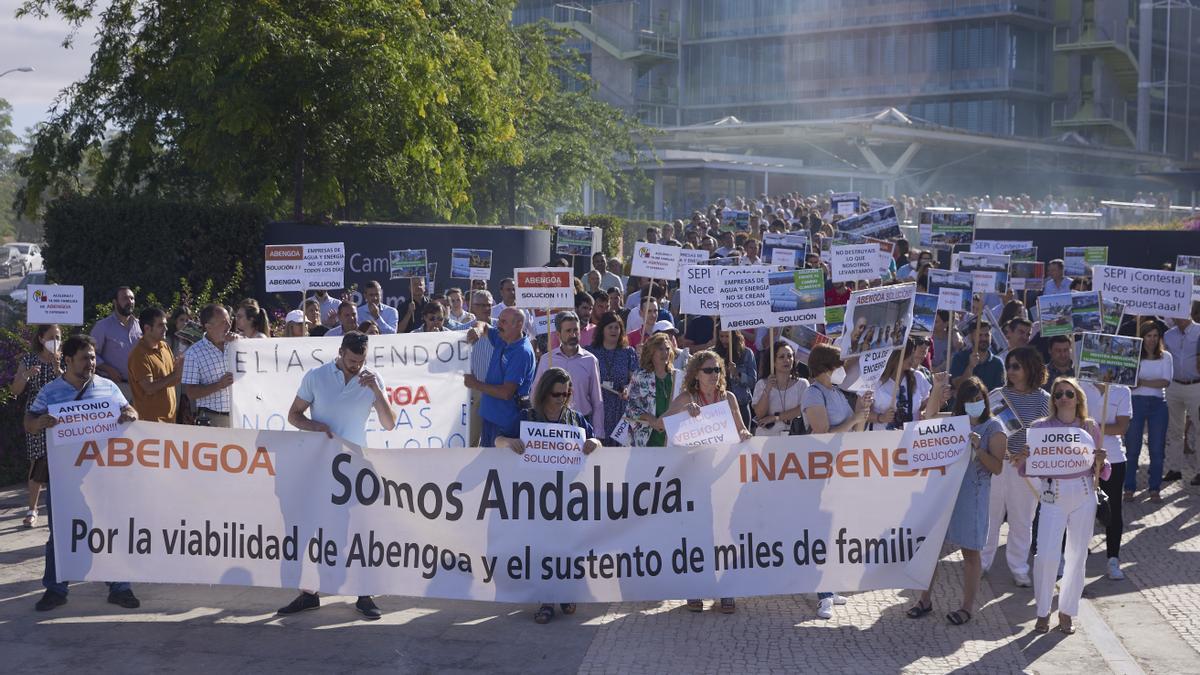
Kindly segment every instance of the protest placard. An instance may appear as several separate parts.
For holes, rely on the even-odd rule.
[[[1091,469],[1094,461],[1094,450],[1096,442],[1088,432],[1079,427],[1037,427],[1026,430],[1026,441],[1030,454],[1026,461],[1026,475],[1034,477],[1051,477],[1074,474]]]
[[[283,245],[266,245],[264,252],[264,276],[267,292],[282,292],[314,290],[335,290],[344,288],[345,257],[345,244],[341,242],[327,243]]]
[[[842,236],[869,237],[886,240],[896,237],[903,236],[894,207],[888,206],[881,209],[847,217],[835,223],[835,228]]]
[[[720,231],[741,232],[748,232],[750,212],[743,210],[735,210],[727,208],[722,211],[722,215],[720,227]]]
[[[84,287],[71,285],[48,285],[30,284],[27,289],[26,316],[26,324],[31,326],[44,324],[83,325]]]
[[[1106,265],[1108,257],[1108,246],[1094,246],[1092,247],[1065,247],[1063,256],[1064,266],[1064,274],[1071,277],[1086,276],[1092,276],[1094,267],[1098,265]]]
[[[832,282],[847,282],[879,279],[881,275],[879,249],[877,245],[873,243],[832,246]]]
[[[426,249],[408,249],[406,250],[394,250],[389,252],[391,279],[414,278],[421,278],[428,279],[429,275],[428,267],[429,263]]]
[[[1062,294],[1046,295],[1039,296],[1037,300],[1038,314],[1040,322],[1040,334],[1044,337],[1051,337],[1071,334],[1073,330],[1073,298],[1071,292]]]
[[[809,247],[807,231],[800,230],[795,232],[785,233],[764,233],[762,242],[761,257],[769,260],[773,259],[773,253],[776,248],[790,249],[802,252],[798,257],[803,261],[803,254]]]
[[[1177,255],[1175,271],[1180,272],[1184,272],[1193,275],[1194,284],[1193,287],[1193,301],[1200,301],[1200,256],[1194,255]]]
[[[1097,265],[1093,270],[1095,287],[1105,299],[1123,304],[1125,313],[1144,316],[1159,316],[1167,318],[1190,318],[1193,283],[1192,275],[1186,273],[1102,265]]]
[[[1077,379],[1088,381],[1136,387],[1138,378],[1142,345],[1142,338],[1089,332],[1084,332],[1080,338],[1081,345],[1077,368]]]
[[[683,249],[681,248],[678,253],[678,273],[676,278],[682,281],[684,277],[686,267],[697,265],[708,262],[710,256],[707,250],[701,249]]]
[[[680,597],[743,597],[811,593],[828,587],[848,592],[926,587],[933,573],[968,462],[914,471],[900,431],[849,432],[841,435],[756,438],[734,445],[655,448],[606,448],[589,456],[580,476],[567,476],[529,466],[518,454],[489,448],[358,449],[320,433],[248,430],[134,422],[116,438],[47,454],[54,481],[54,556],[61,579],[88,581],[123,579],[168,584],[226,584],[234,594],[250,587],[305,588],[329,595],[355,596],[369,594],[513,603],[565,599],[581,602],[648,602]],[[778,563],[744,565],[737,562],[752,540],[760,550],[782,549]],[[81,541],[80,532],[108,536],[117,545],[95,553]]]
[[[493,254],[492,250],[480,249],[455,248],[451,249],[451,278],[464,279],[478,279],[489,280],[491,275],[491,266]]]
[[[710,265],[692,265],[684,268],[684,273],[680,280],[680,312],[684,314],[707,316],[717,316],[720,311],[719,283],[718,274],[722,268]]]
[[[771,310],[771,293],[768,278],[771,269],[765,266],[718,267],[720,314],[722,329],[727,330],[738,330],[748,328],[765,327]]]
[[[846,308],[845,324],[849,327],[842,336],[841,345],[843,357],[878,349],[893,349],[904,345],[911,327],[913,318],[912,308],[916,291],[916,284],[907,283],[853,292]]]
[[[571,270],[563,268],[516,268],[515,272],[516,307],[523,308],[549,309],[573,307],[575,294]]]
[[[768,283],[770,290],[770,311],[765,324],[769,327],[775,327],[801,324],[814,326],[824,322],[824,300],[825,286],[823,269],[802,269],[768,273]]]
[[[918,229],[920,244],[925,247],[936,247],[953,248],[954,246],[970,244],[974,241],[975,219],[975,213],[936,211],[921,211],[918,215]]]
[[[1002,388],[997,388],[988,394],[988,402],[991,413],[1005,428],[1005,432],[1010,435],[1023,429],[1024,425],[1004,395]]]
[[[826,307],[824,323],[825,329],[824,333],[830,340],[836,340],[840,338],[844,331],[844,324],[846,305],[839,305],[841,306]]]
[[[836,215],[849,216],[856,214],[859,210],[861,205],[861,193],[857,192],[843,192],[839,193],[832,193],[830,198],[831,206],[831,212]]]
[[[593,231],[591,227],[558,226],[556,230],[556,240],[555,253],[574,256],[591,256],[593,246]]]
[[[860,354],[851,356],[845,360],[844,367],[845,376],[841,381],[836,383],[842,390],[857,392],[867,392],[877,390],[881,383],[883,372],[895,348],[885,347],[871,349]]]
[[[583,428],[564,424],[542,423],[522,421],[520,425],[520,439],[524,447],[522,462],[534,467],[552,470],[561,470],[565,468],[582,466],[585,460],[583,444],[587,441]]]
[[[914,300],[912,334],[927,336],[932,335],[938,307],[939,296],[931,293],[917,293]]]
[[[633,276],[657,279],[665,279],[676,280],[679,275],[679,253],[682,249],[678,246],[672,246],[639,242],[634,245],[634,255],[632,261],[631,272]]]
[[[1103,333],[1115,334],[1119,330],[1124,311],[1124,305],[1118,302],[1108,300],[1101,298],[1101,312],[1103,324]]]
[[[830,343],[830,338],[810,327],[801,325],[785,327],[781,339],[787,339],[796,351],[797,359],[805,363],[813,346],[821,344],[826,344]]]
[[[1010,277],[1011,275],[1011,264],[1017,262],[1036,262],[1038,259],[1038,247],[1028,247],[1030,248],[1013,249],[1006,252],[1010,257]]]
[[[1103,328],[1099,293],[1095,291],[1071,292],[1072,306],[1071,316],[1073,332],[1101,332]]]
[[[961,253],[955,253],[952,259],[952,270],[958,272],[967,272],[972,273],[972,292],[991,293],[1003,294],[1007,288],[1008,276],[1009,256],[1003,254]]]
[[[804,266],[804,251],[800,250],[776,247],[772,249],[770,257],[770,266],[780,268],[795,268]]]
[[[120,404],[113,398],[88,399],[48,405],[48,413],[57,420],[57,424],[46,431],[47,442],[53,446],[65,445],[86,440],[99,440],[113,437],[119,432]]]
[[[970,251],[974,253],[997,254],[1007,254],[1011,256],[1014,251],[1032,249],[1035,244],[1031,241],[985,240],[973,240],[970,246]]]
[[[668,444],[674,446],[692,447],[706,445],[733,444],[740,442],[739,432],[732,416],[729,403],[723,399],[714,403],[700,407],[700,415],[692,416],[687,410],[663,418]]]
[[[905,424],[903,431],[903,445],[909,449],[907,464],[913,470],[948,466],[971,454],[971,446],[969,438],[971,431],[969,418],[965,415],[953,417],[943,417],[926,420],[919,420]]]
[[[1010,261],[1010,267],[1009,286],[1014,291],[1041,291],[1044,287],[1044,262]]]
[[[942,310],[960,312],[971,312],[971,300],[973,289],[973,278],[970,273],[936,269],[928,269],[927,286],[930,294],[938,295],[939,300],[937,309]]]

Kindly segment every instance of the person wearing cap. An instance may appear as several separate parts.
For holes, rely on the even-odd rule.
[[[672,348],[672,352],[675,356],[673,365],[676,370],[681,372],[686,369],[687,362],[691,355],[691,349],[688,347],[680,347],[678,340],[680,334],[678,330],[671,321],[661,320],[654,324],[651,331],[651,335],[656,335],[660,333],[666,334]]]
[[[288,312],[285,319],[285,327],[283,333],[283,337],[308,337],[309,323],[303,311],[297,309]]]

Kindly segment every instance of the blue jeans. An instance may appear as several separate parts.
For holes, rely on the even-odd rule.
[[[50,534],[45,547],[45,566],[42,581],[43,586],[49,591],[65,597],[68,593],[68,582],[62,581],[57,581],[57,577],[54,553],[53,522],[50,484],[44,490],[47,521]],[[127,582],[107,582],[110,594],[131,589],[131,584]]]
[[[1161,488],[1168,422],[1168,409],[1165,401],[1155,396],[1145,396],[1137,395],[1132,397],[1132,415],[1129,426],[1124,438],[1128,463],[1124,487],[1128,491],[1135,491],[1137,486],[1137,468],[1142,445],[1143,432],[1148,428],[1149,463],[1148,478],[1148,486],[1150,490],[1157,491]]]

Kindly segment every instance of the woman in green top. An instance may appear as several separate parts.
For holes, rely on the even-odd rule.
[[[675,352],[667,333],[658,333],[651,336],[641,347],[638,370],[630,382],[626,414],[633,436],[632,447],[664,447],[667,442],[662,419],[674,398],[676,373],[673,364]]]

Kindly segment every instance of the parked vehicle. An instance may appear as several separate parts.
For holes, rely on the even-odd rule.
[[[25,303],[27,300],[28,285],[40,285],[46,283],[46,273],[43,271],[35,271],[27,274],[9,294],[10,298],[17,303]]]
[[[24,260],[18,249],[14,246],[4,245],[0,247],[0,272],[6,278],[14,276],[23,276],[24,272]]]
[[[27,242],[14,242],[4,245],[11,251],[15,251],[20,261],[20,268],[16,273],[23,276],[31,272],[43,270],[43,258],[40,245]]]

